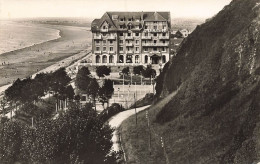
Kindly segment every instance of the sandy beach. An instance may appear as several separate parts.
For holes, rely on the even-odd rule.
[[[25,48],[2,54],[0,55],[0,59],[1,63],[5,61],[5,65],[0,65],[0,87],[11,83],[18,78],[24,78],[42,70],[50,66],[54,66],[57,62],[56,66],[60,66],[65,63],[62,60],[67,58],[74,55],[81,54],[77,57],[80,57],[86,53],[85,51],[91,47],[91,33],[89,28],[85,27],[68,26],[58,25],[51,25],[43,24],[42,26],[46,27],[60,30],[60,38],[52,40]],[[71,61],[76,58],[71,57]],[[49,71],[53,68],[48,68]]]

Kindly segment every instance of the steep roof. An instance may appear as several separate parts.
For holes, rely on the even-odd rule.
[[[100,19],[96,19],[92,22],[91,27],[92,31],[98,30],[100,29],[102,24],[106,21],[107,22],[111,25],[110,30],[118,30],[121,24],[122,25],[126,25],[130,22],[134,25],[139,25],[143,26],[145,20],[146,21],[167,21],[170,26],[170,12],[106,12]],[[128,21],[129,17],[131,19],[137,19],[141,20],[139,22],[135,21]],[[115,15],[117,19],[113,19],[113,18]],[[123,19],[123,21],[120,20]]]
[[[153,12],[155,13],[149,15],[148,17],[143,20],[147,21],[167,21],[167,19],[166,19],[161,15],[157,12]]]

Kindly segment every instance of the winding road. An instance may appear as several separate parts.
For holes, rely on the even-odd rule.
[[[113,145],[111,149],[111,150],[118,151],[120,150],[120,146],[118,137],[117,133],[117,129],[125,119],[126,119],[131,116],[135,114],[135,109],[131,109],[123,112],[121,112],[111,118],[108,122],[111,127],[116,129],[113,133],[113,135],[112,139]],[[136,108],[137,113],[146,109],[151,105],[147,105],[149,106],[139,107],[141,108]]]

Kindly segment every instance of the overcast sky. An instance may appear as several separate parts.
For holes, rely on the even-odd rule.
[[[186,17],[193,18],[208,18],[214,15],[220,11],[225,5],[229,4],[231,0],[0,0],[0,18],[11,18],[44,17],[89,17],[93,18],[102,16],[104,12],[109,11],[170,11],[172,18]]]

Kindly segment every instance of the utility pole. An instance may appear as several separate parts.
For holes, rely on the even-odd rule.
[[[132,73],[130,74],[131,80],[131,86],[132,84]]]
[[[134,93],[134,97],[135,105],[135,110],[136,122],[136,127],[137,125],[137,117],[136,104],[136,93]]]
[[[149,153],[151,156],[151,135],[150,122],[148,113],[148,109],[146,112],[146,116],[148,125],[149,133]]]
[[[34,120],[32,116],[32,129],[34,126]]]
[[[124,73],[123,76],[123,94],[125,90],[124,89]]]
[[[163,139],[163,137],[161,137],[161,142],[164,153],[164,155],[166,159],[166,164],[170,164],[166,151],[165,146]]]

